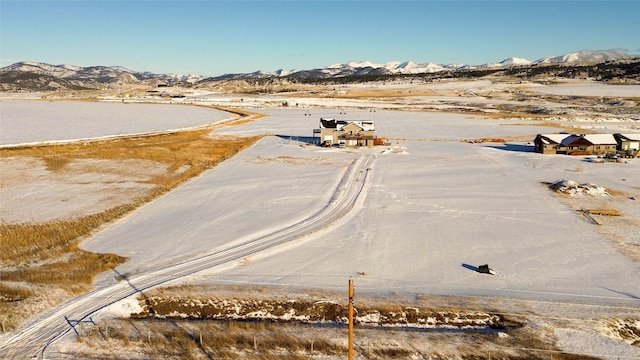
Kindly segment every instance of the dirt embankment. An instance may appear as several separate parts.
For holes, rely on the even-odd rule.
[[[133,318],[153,317],[167,319],[180,319],[203,320],[207,319],[226,320],[266,321],[287,322],[348,324],[348,309],[345,305],[332,301],[321,300],[317,301],[298,299],[281,300],[277,299],[235,298],[201,298],[190,296],[151,296],[140,298],[143,309],[142,313],[132,314]],[[370,306],[364,305],[355,307],[354,323],[363,326],[382,326],[424,328],[444,327],[461,328],[504,328],[504,321],[501,315],[478,311],[433,309],[384,305]]]

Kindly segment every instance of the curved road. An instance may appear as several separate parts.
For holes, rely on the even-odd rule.
[[[374,154],[366,154],[355,160],[350,164],[326,206],[306,219],[273,232],[221,250],[188,260],[172,264],[127,278],[123,276],[123,281],[95,290],[70,300],[33,320],[18,333],[2,336],[0,346],[0,357],[13,359],[36,358],[45,359],[47,347],[54,342],[73,330],[66,319],[77,321],[88,319],[91,315],[108,306],[136,294],[164,283],[230,262],[234,262],[261,251],[304,237],[325,227],[346,215],[366,189],[365,185],[375,158]]]

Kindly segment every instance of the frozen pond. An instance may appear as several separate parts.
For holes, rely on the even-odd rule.
[[[108,102],[92,102],[5,100],[0,102],[0,145],[60,141],[153,132],[201,126],[234,117],[228,113],[203,107],[163,104],[139,104]]]

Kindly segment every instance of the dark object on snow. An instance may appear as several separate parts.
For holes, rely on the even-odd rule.
[[[486,265],[480,265],[478,269],[479,274],[480,273],[491,274],[491,275],[495,274],[495,271],[491,269],[490,269],[488,264],[484,264]]]

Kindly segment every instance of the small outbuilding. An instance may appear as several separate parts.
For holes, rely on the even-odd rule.
[[[535,152],[543,154],[557,154],[561,143],[563,139],[567,137],[567,134],[538,134],[534,140]]]
[[[636,154],[640,151],[640,134],[614,134],[614,137],[618,145],[618,150],[624,152],[628,155],[632,156]]]

